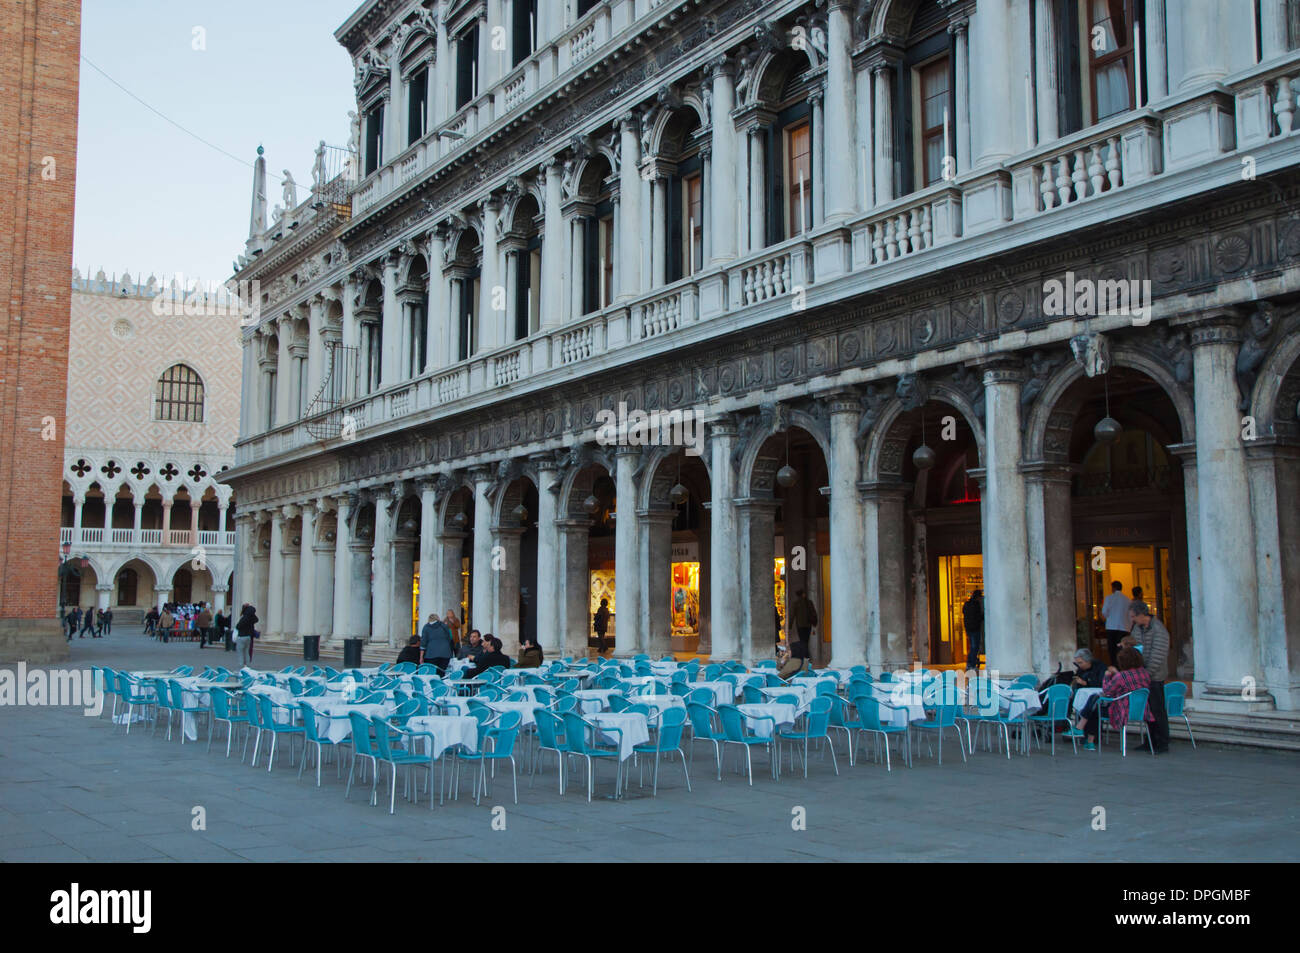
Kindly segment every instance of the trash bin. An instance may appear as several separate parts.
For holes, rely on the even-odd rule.
[[[363,639],[358,638],[343,639],[344,656],[343,661],[343,665],[344,669],[361,667]]]
[[[319,653],[320,635],[309,635],[303,637],[303,657],[305,661],[319,661]]]

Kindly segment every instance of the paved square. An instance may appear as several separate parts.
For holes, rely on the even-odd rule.
[[[325,764],[321,790],[282,756],[270,773],[224,757],[224,745],[184,744],[137,724],[129,737],[106,718],[85,717],[78,708],[0,707],[0,861],[473,861],[705,861],[896,860],[1291,861],[1300,845],[1300,813],[1294,793],[1300,783],[1300,759],[1291,754],[1176,743],[1168,758],[1133,751],[1125,760],[1113,744],[1099,754],[1041,753],[1011,759],[981,751],[965,765],[951,745],[940,768],[919,743],[914,769],[863,763],[850,769],[841,751],[841,777],[835,777],[829,760],[813,760],[807,781],[788,770],[773,783],[763,755],[756,755],[753,788],[729,764],[721,784],[714,779],[711,747],[700,745],[692,770],[693,793],[686,792],[679,766],[664,762],[658,799],[637,789],[637,768],[631,768],[632,798],[619,802],[599,798],[588,804],[578,779],[560,798],[552,757],[530,788],[525,759],[521,756],[520,805],[511,804],[509,780],[499,777],[481,806],[475,807],[466,778],[460,801],[433,809],[397,799],[397,814],[368,805],[365,787],[346,803],[333,764]],[[230,663],[234,656],[188,643],[157,644],[133,631],[100,641],[73,641],[73,662],[135,669]],[[613,793],[613,769],[598,765],[597,792]],[[278,669],[293,659],[260,653],[260,666]],[[506,830],[493,830],[493,805],[505,807]],[[192,830],[193,808],[206,811],[206,830]],[[1106,830],[1091,829],[1096,806],[1105,808]],[[797,807],[806,811],[806,830],[791,829]]]

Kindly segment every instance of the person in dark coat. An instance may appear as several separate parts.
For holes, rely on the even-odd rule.
[[[241,610],[241,616],[235,627],[237,633],[236,642],[236,647],[239,654],[239,668],[250,666],[252,658],[252,643],[257,634],[256,626],[258,619],[254,607],[246,603]]]
[[[516,668],[536,668],[541,666],[545,660],[541,647],[533,641],[525,640],[522,644]]]
[[[473,678],[494,667],[509,668],[511,664],[510,659],[501,652],[503,642],[489,634],[482,639],[491,649],[481,657],[477,665],[469,671],[468,677]]]
[[[967,659],[968,668],[977,670],[980,666],[980,657],[984,651],[984,609],[982,589],[976,589],[963,606],[963,623],[969,643],[969,653]]]
[[[400,651],[396,661],[398,664],[406,662],[410,662],[418,665],[421,661],[420,637],[412,635],[409,639],[407,645]]]

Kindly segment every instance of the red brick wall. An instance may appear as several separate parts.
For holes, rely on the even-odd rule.
[[[0,0],[0,303],[0,621],[52,619],[57,609],[57,570],[70,304],[81,16],[79,0]],[[54,439],[42,439],[47,417],[53,419]]]

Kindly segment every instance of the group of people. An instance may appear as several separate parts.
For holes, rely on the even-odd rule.
[[[459,637],[461,623],[454,610],[449,610],[441,619],[432,612],[418,636],[411,636],[407,644],[398,655],[397,662],[430,663],[441,673],[446,671],[452,659],[469,659],[472,664],[468,670],[469,677],[476,677],[492,667],[511,667],[511,660],[503,653],[503,642],[489,633],[485,635],[476,629],[470,630],[463,642]],[[521,668],[539,667],[545,661],[541,647],[533,640],[525,639],[521,644],[520,654],[514,665]]]
[[[67,612],[63,621],[67,631],[67,640],[71,641],[74,634],[79,632],[78,637],[83,639],[89,631],[94,639],[111,634],[112,614],[111,608],[94,609],[88,606],[84,611],[78,606],[73,606]]]
[[[145,633],[164,642],[169,640],[170,635],[193,631],[199,634],[199,648],[224,641],[232,626],[232,615],[218,610],[215,614],[206,602],[180,605],[166,602],[161,609],[152,606],[144,618]],[[228,645],[226,650],[233,650],[233,645]]]
[[[1103,697],[1116,698],[1139,689],[1148,689],[1148,702],[1144,715],[1150,733],[1152,749],[1157,755],[1169,752],[1169,731],[1164,689],[1169,667],[1170,635],[1163,623],[1152,614],[1150,606],[1141,599],[1142,590],[1134,586],[1132,600],[1124,596],[1122,584],[1116,580],[1102,608],[1107,630],[1108,652],[1113,663],[1103,671],[1100,664],[1086,647],[1075,652],[1075,673],[1071,681],[1071,688],[1099,687]],[[1079,714],[1076,726],[1085,735],[1085,750],[1095,750],[1100,718],[1098,699],[1094,695]],[[1126,703],[1111,703],[1105,714],[1113,727],[1122,729],[1127,722],[1129,709]]]

